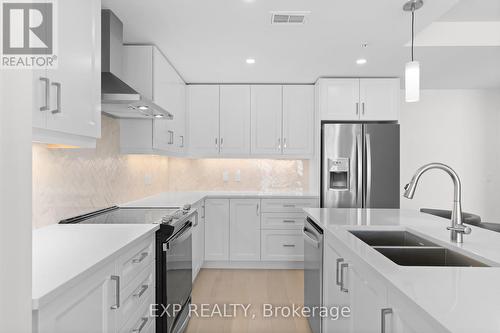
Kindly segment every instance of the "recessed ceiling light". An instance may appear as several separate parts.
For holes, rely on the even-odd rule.
[[[249,64],[255,64],[255,59],[251,58],[247,58],[249,59],[246,59],[246,63]]]
[[[356,64],[361,65],[363,65],[367,63],[367,60],[363,58],[358,59],[356,60]]]
[[[149,107],[145,105],[142,105],[137,107],[139,110],[145,111],[143,110],[148,110],[149,108]]]

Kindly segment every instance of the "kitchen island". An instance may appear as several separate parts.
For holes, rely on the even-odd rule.
[[[500,328],[500,302],[500,234],[471,226],[472,233],[466,236],[463,245],[450,242],[450,232],[445,228],[450,224],[447,220],[414,211],[375,209],[305,209],[307,216],[323,230],[325,242],[323,264],[323,302],[324,306],[347,305],[351,306],[351,318],[336,320],[323,319],[323,332],[343,331],[360,332],[410,332],[498,332]],[[467,256],[491,267],[410,266],[398,265],[350,232],[354,230],[393,230],[406,231],[430,241],[436,245]]]

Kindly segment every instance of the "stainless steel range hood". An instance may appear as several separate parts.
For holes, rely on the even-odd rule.
[[[102,14],[101,67],[101,100],[102,112],[117,118],[154,118],[173,119],[173,115],[167,111],[139,93],[134,89],[120,79],[123,75],[123,24],[117,16],[109,9],[103,9]]]

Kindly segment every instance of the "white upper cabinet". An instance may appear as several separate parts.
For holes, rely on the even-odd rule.
[[[314,98],[314,86],[310,85],[287,85],[283,87],[283,136],[282,140],[283,154],[290,156],[298,155],[305,156],[313,154],[313,146]]]
[[[400,84],[399,79],[374,79],[369,78],[360,80],[360,90],[361,114],[360,119],[368,121],[372,120],[376,121],[391,120],[395,120],[399,119],[400,93]]]
[[[313,155],[314,123],[314,85],[309,85],[190,85],[188,89],[188,127],[190,155],[194,157],[250,157],[309,158]]]
[[[66,144],[88,147],[95,147],[95,139],[100,137],[101,123],[101,83],[100,79],[101,67],[101,8],[99,0],[68,0],[58,2],[56,15],[58,24],[57,33],[58,42],[57,55],[58,63],[56,68],[35,71],[34,78],[36,100],[33,112],[33,140],[47,143]]]
[[[250,154],[250,86],[246,85],[222,85],[220,89],[220,154],[223,156],[244,156]]]
[[[314,114],[314,85],[253,85],[251,89],[251,154],[258,156],[263,155],[267,156],[305,158],[312,156],[313,152]]]
[[[121,119],[121,148],[123,153],[156,153],[170,155],[182,155],[186,148],[186,124],[185,119],[186,115],[185,94],[186,87],[185,83],[158,48],[152,45],[124,45],[122,80],[141,94],[174,115],[174,120],[160,119]]]
[[[318,80],[320,116],[321,120],[355,120],[359,118],[359,79],[322,79]]]
[[[253,85],[251,88],[251,151],[252,155],[280,155],[282,152],[282,85]]]
[[[195,156],[213,156],[219,154],[219,85],[190,85],[188,88],[188,105],[189,141],[189,145],[190,153]]]
[[[174,120],[154,119],[154,129],[153,142],[154,148],[168,152],[175,153],[183,153],[186,146],[185,141],[186,124],[185,121],[186,114],[185,105],[185,93],[186,85],[168,61],[157,48],[153,48],[154,71],[153,76],[153,100],[159,105],[174,115]]]
[[[369,78],[348,78],[344,79],[320,79],[317,83],[317,89],[319,89],[319,100],[320,120],[331,121],[397,121],[399,118],[399,101],[400,86],[398,78],[379,78],[375,79]]]
[[[246,85],[190,85],[189,90],[189,139],[190,151],[193,156],[211,157],[246,156],[250,155],[250,87]]]

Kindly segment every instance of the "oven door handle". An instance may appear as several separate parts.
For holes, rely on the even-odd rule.
[[[199,215],[197,210],[193,215],[194,217],[195,222],[194,223],[192,226],[195,227],[197,227],[199,223]]]
[[[163,244],[163,251],[166,251],[171,248],[171,247],[175,242],[179,242],[184,240],[191,235],[190,230],[191,232],[192,222],[188,221],[174,237]]]

